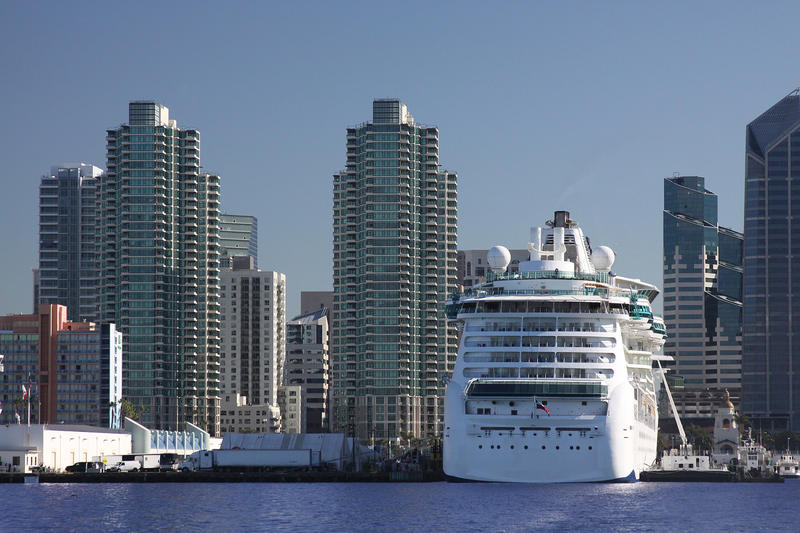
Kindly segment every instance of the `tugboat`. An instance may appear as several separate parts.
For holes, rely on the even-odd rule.
[[[775,464],[775,473],[783,478],[792,479],[800,478],[800,462],[794,458],[789,449],[789,440],[787,437],[787,447],[786,451]]]
[[[695,453],[691,444],[689,444],[661,365],[661,360],[671,360],[671,356],[652,356],[657,364],[663,379],[662,380],[676,423],[681,439],[681,446],[677,449],[664,450],[659,463],[641,473],[640,477],[641,481],[709,481],[713,482],[734,481],[736,474],[723,466],[712,465],[711,457],[706,454]]]

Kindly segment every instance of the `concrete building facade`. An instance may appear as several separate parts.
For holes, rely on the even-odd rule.
[[[328,309],[329,323],[330,328],[330,313],[333,307],[333,303],[334,293],[331,291],[301,291],[300,314],[305,314],[318,311],[324,308]]]
[[[166,107],[154,102],[130,102],[129,123],[107,131],[107,172],[98,189],[101,243],[100,315],[103,322],[115,322],[126,337],[126,360],[124,370],[126,398],[142,410],[141,423],[156,429],[178,429],[186,420],[203,427],[214,435],[219,430],[219,177],[200,172],[200,133],[193,129],[180,129]]]
[[[279,392],[279,403],[281,411],[282,428],[281,432],[290,434],[303,433],[308,433],[304,429],[307,425],[305,417],[307,410],[305,407],[305,394],[302,385],[283,385]]]
[[[328,429],[328,402],[330,386],[330,372],[328,320],[328,309],[324,308],[317,311],[297,316],[287,322],[286,345],[286,358],[284,378],[285,387],[298,386],[298,404],[303,417],[297,432],[308,433],[322,433]]]
[[[106,429],[98,427],[82,425],[45,424],[13,425],[0,425],[0,464],[0,472],[6,467],[13,472],[30,472],[32,467],[41,466],[60,471],[77,462],[93,461],[97,456],[131,454],[132,434],[120,429]]]
[[[286,279],[284,273],[256,270],[251,257],[234,257],[233,269],[222,271],[220,298],[222,312],[221,387],[223,398],[223,409],[229,419],[245,418],[230,412],[243,413],[242,407],[262,413],[272,408],[278,409],[278,390],[282,383],[283,367],[285,356],[285,307]],[[228,423],[226,428],[235,427]],[[258,414],[262,419],[268,417]]]
[[[404,103],[394,99],[374,100],[372,121],[347,129],[347,168],[334,176],[333,223],[333,274],[334,290],[332,338],[335,430],[360,438],[396,438],[407,433],[422,437],[440,435],[443,415],[444,377],[453,368],[457,352],[457,330],[447,322],[444,312],[446,297],[457,288],[457,175],[439,168],[439,129],[417,124]]]
[[[122,337],[113,324],[97,325],[93,323],[67,321],[67,308],[59,305],[42,305],[38,314],[0,316],[0,352],[4,353],[5,370],[0,381],[0,398],[2,405],[0,424],[26,423],[29,402],[32,423],[53,423],[82,424],[119,428],[119,405],[122,395]]]
[[[459,250],[457,257],[458,281],[459,287],[466,289],[486,282],[486,274],[489,270],[487,259],[488,248],[484,250]],[[509,250],[511,254],[511,262],[508,267],[507,271],[511,273],[519,271],[519,262],[530,260],[530,253],[526,250]]]

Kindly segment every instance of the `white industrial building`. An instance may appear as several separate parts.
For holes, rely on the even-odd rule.
[[[229,433],[224,435],[220,449],[225,450],[235,449],[250,450],[285,450],[289,449],[300,450],[311,450],[320,456],[320,465],[333,466],[341,470],[345,464],[354,460],[360,462],[360,453],[353,454],[353,440],[340,433],[312,434],[254,434]]]
[[[90,461],[97,456],[130,454],[132,449],[132,439],[131,434],[123,430],[81,425],[45,424],[36,424],[30,425],[15,424],[0,426],[0,472],[30,472],[32,467],[41,466],[61,472],[68,466],[81,461]]]
[[[189,422],[185,422],[186,431],[158,430],[151,430],[129,418],[125,418],[125,429],[131,434],[132,442],[132,453],[139,454],[172,453],[185,456],[199,450],[219,449],[222,439],[213,437],[205,430]]]

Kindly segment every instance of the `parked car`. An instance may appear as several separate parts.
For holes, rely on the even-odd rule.
[[[65,468],[66,471],[70,473],[77,473],[81,472],[98,473],[103,472],[104,468],[103,463],[94,461],[87,462],[78,462]]]
[[[107,471],[112,472],[135,472],[139,471],[141,467],[141,462],[134,460],[123,460],[125,461],[120,461],[115,464],[107,469]]]

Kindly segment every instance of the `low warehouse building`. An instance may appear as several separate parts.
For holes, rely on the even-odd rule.
[[[123,430],[111,429],[91,426],[56,424],[34,424],[30,425],[14,424],[0,426],[0,461],[5,467],[0,466],[0,471],[21,472],[30,472],[32,467],[43,467],[58,471],[62,471],[68,466],[80,461],[90,461],[96,456],[131,453],[131,434]]]

